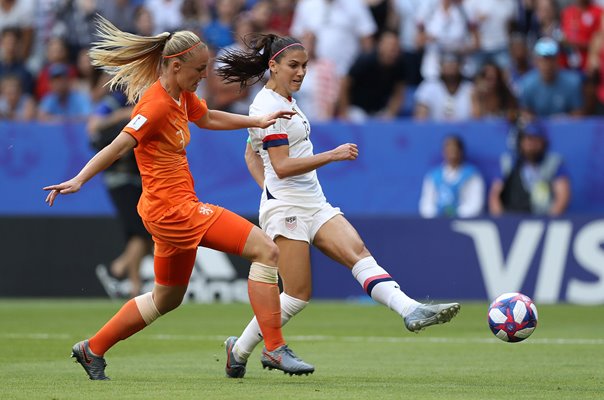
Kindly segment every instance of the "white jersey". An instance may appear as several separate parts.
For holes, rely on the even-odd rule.
[[[261,205],[268,200],[274,198],[289,203],[311,206],[320,204],[326,201],[315,170],[301,175],[293,176],[282,179],[278,178],[271,164],[267,149],[274,146],[289,145],[289,157],[298,158],[313,156],[313,146],[310,140],[310,125],[306,117],[297,106],[294,98],[288,99],[271,90],[264,87],[256,96],[250,107],[249,116],[262,115],[282,110],[292,110],[297,113],[290,120],[280,119],[273,125],[266,129],[256,128],[249,128],[251,146],[253,150],[260,154],[263,161],[265,179]]]

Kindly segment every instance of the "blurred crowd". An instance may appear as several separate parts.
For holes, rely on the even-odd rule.
[[[453,121],[487,118],[506,118],[512,121],[533,117],[604,115],[603,43],[602,0],[102,0],[0,0],[0,120],[87,120],[108,94],[107,75],[91,66],[87,51],[95,40],[95,17],[100,14],[123,30],[144,36],[185,29],[194,31],[208,44],[214,55],[227,48],[244,48],[244,39],[257,32],[270,32],[297,37],[305,44],[310,57],[307,76],[297,100],[310,119],[316,121],[336,119],[360,121],[370,118],[388,119],[410,117],[420,120]],[[213,108],[245,113],[258,88],[241,89],[235,84],[226,84],[211,74],[198,91]]]

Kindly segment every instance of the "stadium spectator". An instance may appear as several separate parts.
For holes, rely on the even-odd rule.
[[[558,3],[554,0],[535,0],[535,17],[537,24],[532,39],[529,43],[530,44],[543,37],[549,37],[561,44],[564,40],[564,36],[560,24],[560,13]]]
[[[472,115],[472,99],[473,84],[462,76],[459,56],[452,54],[446,54],[438,58],[441,60],[440,78],[430,78],[423,81],[419,86],[415,94],[415,103],[414,118],[418,120],[449,121],[456,121],[470,119]]]
[[[520,94],[520,82],[525,75],[532,70],[531,53],[527,44],[527,38],[521,32],[514,32],[510,38],[510,66],[505,72],[509,87],[516,98],[519,98]]]
[[[210,3],[206,1],[192,0],[184,0],[182,4],[181,12],[183,20],[181,29],[189,30],[201,33],[204,26],[211,22],[212,19]]]
[[[501,175],[492,184],[489,195],[489,210],[492,216],[497,216],[507,213],[521,213],[539,215],[559,216],[565,212],[569,204],[571,196],[571,190],[569,178],[561,156],[548,150],[548,139],[544,128],[539,121],[532,121],[519,130],[517,154],[504,153],[501,158]]]
[[[29,57],[33,46],[35,23],[34,24],[35,6],[35,0],[0,0],[0,33],[8,28],[17,28],[20,32],[20,45],[18,49],[18,59],[24,61]]]
[[[273,11],[272,0],[259,0],[254,3],[251,7],[249,11],[249,15],[255,32],[268,32],[270,29],[269,25],[270,25],[271,18]]]
[[[135,33],[134,19],[135,20],[134,16],[136,11],[138,1],[128,0],[100,0],[98,3],[98,10],[100,14],[114,24],[119,30]]]
[[[302,37],[307,33],[312,33],[316,39],[316,53],[318,58],[330,60],[336,65],[338,74],[341,78],[346,75],[355,60],[361,52],[368,53],[374,49],[373,36],[377,29],[376,25],[366,4],[361,0],[298,0],[290,32],[295,37]]]
[[[48,70],[50,79],[50,85],[51,89],[49,93],[43,97],[39,104],[38,117],[39,121],[85,121],[89,116],[92,110],[92,104],[88,93],[72,89],[72,79],[69,75],[69,69],[68,65],[59,63],[51,64]]]
[[[465,152],[465,145],[461,137],[454,135],[450,135],[444,138],[442,151],[443,163],[429,171],[424,178],[419,205],[420,215],[425,218],[444,217],[455,217],[466,218],[479,216],[484,211],[485,195],[485,185],[480,171],[473,165],[466,161]]]
[[[34,35],[32,51],[27,61],[28,67],[32,73],[37,74],[40,72],[45,63],[46,51],[47,46],[51,38],[58,35],[56,27],[59,20],[59,13],[64,0],[36,0],[34,20]]]
[[[424,79],[433,79],[439,77],[441,64],[440,56],[445,53],[453,53],[459,57],[464,74],[470,76],[475,72],[472,65],[465,62],[479,49],[480,40],[474,17],[467,10],[462,0],[439,0],[435,7],[428,12],[422,13],[419,23],[418,42],[425,50],[422,60],[421,73]]]
[[[210,94],[211,92],[211,106],[220,110],[241,114],[246,114],[249,109],[249,105],[257,93],[261,89],[266,81],[262,79],[252,86],[242,87],[237,83],[227,82],[223,80],[216,74],[212,74],[207,78]],[[241,13],[235,19],[234,25],[236,42],[219,50],[216,58],[219,58],[227,52],[234,51],[245,51],[247,47],[244,41],[246,37],[250,39],[248,35],[252,34],[254,28],[249,13]],[[214,67],[215,70],[222,66],[220,62],[215,62]]]
[[[564,37],[563,67],[575,69],[582,71],[586,69],[588,48],[591,41],[595,33],[599,30],[602,16],[602,9],[590,0],[575,0],[574,3],[569,5],[562,10],[561,17],[561,26]]]
[[[134,33],[143,36],[151,36],[155,30],[154,24],[153,17],[149,9],[144,6],[138,6],[135,12],[134,21],[135,29]]]
[[[20,38],[20,30],[15,28],[6,28],[1,32],[0,45],[0,77],[11,75],[16,76],[21,82],[21,86],[25,92],[32,94],[34,86],[34,79],[23,60],[19,59],[19,50],[22,45]]]
[[[35,97],[39,102],[50,90],[50,80],[49,68],[54,64],[64,64],[68,65],[68,73],[71,78],[77,78],[77,70],[75,66],[70,63],[68,48],[66,42],[60,36],[53,36],[48,42],[46,50],[46,60],[44,65],[37,78],[35,90]]]
[[[583,95],[581,77],[575,71],[560,69],[558,64],[559,48],[558,43],[550,38],[542,38],[537,41],[534,48],[536,69],[526,74],[520,82],[520,106],[526,118],[551,116],[572,115],[577,116],[583,114]]]
[[[99,277],[110,276],[120,279],[127,277],[130,282],[130,292],[121,294],[131,297],[140,295],[142,284],[140,273],[140,268],[143,258],[152,251],[152,240],[137,212],[137,205],[142,193],[142,182],[133,151],[130,151],[106,169],[103,174],[103,180],[109,193],[122,229],[125,240],[125,246],[121,254],[113,260],[108,271],[104,265],[99,265],[96,272]],[[130,121],[133,106],[127,104],[127,98],[125,94],[117,89],[104,96],[88,120],[87,129],[90,141],[95,150],[99,151],[108,145],[118,136],[122,129]]]
[[[36,106],[35,101],[29,93],[25,93],[22,89],[22,83],[18,76],[10,75],[1,75],[0,86],[0,120],[29,121],[35,118],[36,110]]]
[[[301,37],[301,42],[307,51],[308,61],[306,74],[304,79],[304,83],[294,95],[298,105],[303,111],[310,122],[314,122],[327,121],[333,119],[335,115],[339,91],[340,80],[337,74],[336,67],[331,60],[317,58],[315,50],[316,46],[316,40],[313,34],[309,33]]]
[[[239,9],[240,6],[238,0],[216,0],[216,17],[205,26],[203,27],[202,34],[207,43],[214,52],[217,52],[220,48],[228,46],[234,43],[233,30],[234,24],[234,20],[240,10]]]
[[[45,187],[47,204],[51,207],[59,194],[75,193],[88,181],[136,146],[136,158],[143,182],[143,192],[138,209],[148,231],[152,234],[155,244],[154,255],[155,285],[152,291],[131,299],[92,338],[76,343],[72,348],[72,354],[92,380],[106,380],[104,354],[117,343],[140,331],[162,315],[178,307],[183,300],[194,265],[198,245],[242,256],[251,261],[248,288],[250,302],[260,324],[266,346],[261,360],[265,366],[293,374],[311,374],[315,368],[301,360],[286,345],[281,332],[277,261],[278,249],[268,236],[247,220],[221,207],[199,202],[194,189],[185,149],[190,139],[189,120],[203,129],[240,129],[248,127],[268,127],[274,125],[282,118],[291,118],[293,111],[282,111],[251,117],[211,110],[194,93],[199,81],[206,77],[210,54],[208,48],[193,31],[181,31],[150,37],[133,37],[117,29],[106,20],[100,19],[99,30],[102,40],[92,48],[91,57],[95,65],[108,68],[115,74],[110,83],[123,86],[130,102],[137,101],[131,121],[111,143],[93,157],[75,177],[62,183]]]
[[[392,0],[364,0],[364,2],[368,7],[377,28],[374,34],[374,40],[377,41],[382,35],[386,31],[394,30],[396,27],[397,19],[396,10]]]
[[[96,39],[94,21],[99,12],[97,5],[97,0],[73,0],[64,2],[57,15],[59,19],[54,29],[56,35],[61,36],[65,41],[68,48],[69,60],[75,63],[78,53],[83,49],[88,49]]]
[[[183,15],[181,11],[184,0],[145,0],[144,4],[145,8],[149,11],[152,17],[154,30],[153,34],[159,34],[163,32],[168,32],[178,30],[183,24]]]
[[[89,49],[81,49],[78,54],[76,65],[77,76],[72,85],[72,87],[78,91],[89,94],[91,102],[95,105],[108,93],[108,88],[105,86],[107,75],[102,73],[102,71],[93,67],[88,54]]]
[[[476,76],[474,80],[474,86],[471,97],[472,99],[472,114],[473,118],[505,118],[513,122],[518,118],[518,104],[508,85],[501,69],[495,63],[487,62]]]
[[[340,210],[327,202],[316,174],[316,169],[333,162],[355,160],[359,154],[356,144],[347,143],[320,154],[313,154],[310,124],[292,96],[298,91],[304,80],[308,57],[302,44],[296,39],[265,34],[256,44],[253,56],[249,52],[231,53],[220,59],[226,66],[219,71],[225,79],[244,83],[264,75],[268,68],[270,79],[250,107],[250,115],[255,116],[281,109],[293,109],[296,114],[288,121],[282,121],[270,127],[248,129],[250,137],[245,156],[250,173],[262,190],[259,219],[261,226],[280,249],[279,268],[283,284],[281,319],[282,325],[304,309],[311,297],[311,278],[310,247],[311,243],[326,255],[351,270],[353,276],[373,299],[391,309],[402,317],[408,330],[415,332],[432,325],[450,321],[461,308],[458,303],[425,305],[409,298],[387,272],[379,266],[352,225],[344,218]],[[245,373],[247,361],[253,350],[263,339],[258,324],[261,318],[253,318],[240,338],[230,337],[225,341],[227,356],[225,371],[230,378],[242,378]]]
[[[587,77],[594,85],[594,98],[595,103],[593,113],[600,116],[604,115],[604,24],[601,24],[599,30],[592,39],[589,48],[586,70]]]
[[[424,48],[420,42],[419,31],[424,29],[420,27],[426,19],[428,14],[435,10],[441,0],[395,0],[394,5],[398,18],[399,24],[398,28],[399,34],[399,41],[402,48],[408,87],[416,88],[422,80],[421,71],[422,56]]]
[[[376,50],[370,53],[361,54],[354,63],[341,83],[338,109],[340,118],[360,122],[370,117],[377,117],[385,119],[392,119],[397,117],[403,103],[405,84],[405,72],[397,34],[391,31],[383,32],[378,42]]]
[[[480,70],[485,63],[492,62],[502,69],[506,69],[510,66],[509,43],[509,36],[511,23],[516,13],[516,7],[515,0],[466,0],[468,13],[472,15],[476,24],[479,38],[479,49],[475,55],[476,69]]]
[[[268,30],[277,34],[284,35],[290,34],[289,33],[291,25],[292,25],[295,7],[295,0],[274,0],[272,13],[268,25]]]

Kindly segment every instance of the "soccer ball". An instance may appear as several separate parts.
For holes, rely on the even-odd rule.
[[[533,332],[537,325],[538,315],[536,307],[531,298],[521,293],[515,292],[503,294],[496,298],[489,307],[488,316],[488,322],[491,330],[496,337],[506,342],[519,342],[529,337]]]

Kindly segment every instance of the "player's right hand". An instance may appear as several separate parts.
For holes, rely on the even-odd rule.
[[[353,143],[347,143],[343,144],[332,150],[332,152],[335,161],[351,160],[355,160],[358,156],[359,152],[358,151],[358,146]]]
[[[42,189],[46,191],[50,191],[45,201],[50,206],[52,206],[56,197],[60,194],[67,194],[74,193],[80,190],[82,183],[75,179],[71,179],[60,184],[47,186]]]

